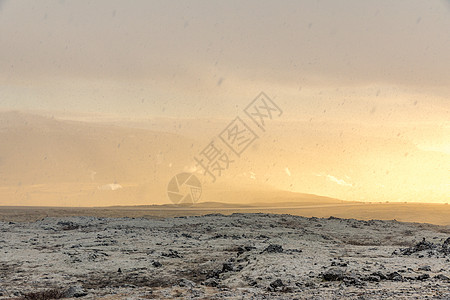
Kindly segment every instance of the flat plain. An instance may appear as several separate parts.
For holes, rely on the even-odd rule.
[[[157,209],[131,208],[86,209],[76,208],[3,208],[0,224],[0,299],[44,299],[67,298],[98,299],[367,299],[448,299],[450,294],[450,226],[401,222],[397,220],[361,220],[331,216],[325,218],[296,216],[291,214],[278,214],[250,211],[246,208],[212,209],[210,203],[210,210],[166,207]],[[352,214],[356,207],[348,205],[336,211],[336,207],[319,207],[315,210],[334,210],[340,214]],[[384,203],[374,213],[382,214]]]

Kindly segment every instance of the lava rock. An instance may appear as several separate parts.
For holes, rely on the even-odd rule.
[[[357,277],[355,276],[344,276],[343,282],[345,282],[343,283],[349,286],[352,285],[356,286],[363,285],[365,284]]]
[[[338,268],[331,268],[324,272],[322,276],[325,281],[342,281],[344,278],[344,271]]]
[[[257,248],[253,246],[240,246],[235,249],[237,253],[237,256],[239,256],[245,252],[251,251]]]
[[[439,274],[434,277],[434,278],[445,281],[450,281],[450,278],[442,274]]]
[[[404,249],[400,249],[401,254],[405,255],[409,255],[426,250],[432,250],[437,247],[433,243],[429,242],[428,243],[424,237],[423,240],[415,245],[415,246]]]
[[[233,265],[232,263],[228,262],[226,263],[224,263],[222,267],[222,273],[227,272],[232,272],[234,270]]]
[[[348,266],[348,264],[344,262],[345,263],[340,262],[336,262],[334,260],[331,264],[331,266],[335,266],[346,267]]]
[[[285,285],[282,281],[281,279],[276,279],[276,280],[270,283],[270,287],[268,289],[271,291],[275,291],[281,289],[282,289],[286,286]]]
[[[162,266],[162,264],[158,261],[153,261],[152,264],[154,267],[158,268]]]
[[[163,253],[160,255],[164,257],[175,258],[181,258],[181,257],[177,251],[170,249],[169,249],[167,253]]]
[[[422,274],[420,275],[415,279],[420,280],[425,280],[430,278],[430,275],[428,274]]]
[[[372,275],[372,274],[363,279],[366,281],[376,282],[380,282],[381,280],[382,279],[378,276],[376,275]]]
[[[450,237],[448,238],[444,241],[443,246],[450,246]]]
[[[203,283],[203,285],[210,287],[217,287],[219,285],[218,281],[214,278],[210,278],[206,280]]]
[[[393,272],[387,275],[387,279],[395,281],[401,281],[403,280],[403,276],[397,272]]]
[[[271,253],[282,253],[283,251],[283,249],[281,245],[273,244],[271,244],[260,253],[266,253],[264,252]]]
[[[376,272],[374,272],[369,275],[373,276],[376,276],[380,278],[382,280],[386,280],[387,278],[382,272],[378,271]]]

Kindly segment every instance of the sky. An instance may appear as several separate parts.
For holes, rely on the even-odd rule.
[[[308,116],[329,107],[331,118],[344,118],[369,115],[374,106],[380,116],[388,110],[396,110],[396,117],[409,120],[413,116],[429,121],[448,120],[450,87],[450,1],[291,1],[191,1],[180,3],[170,3],[166,1],[3,1],[0,5],[0,109],[25,109],[71,111],[132,116],[213,117],[231,115],[262,90],[282,101],[292,114],[286,117]],[[334,109],[345,99],[353,102],[349,107]]]
[[[78,116],[83,115],[142,120],[148,118],[201,118],[232,119],[262,90],[284,109],[283,121],[315,121],[349,128],[348,123],[379,128],[372,134],[379,135],[384,130],[391,132],[403,127],[410,141],[421,150],[450,155],[450,1],[436,0],[361,1],[357,0],[275,1],[95,1],[0,1],[0,111],[19,110]],[[350,186],[343,177],[324,172],[315,175],[341,186]],[[444,182],[442,172],[439,181],[442,195],[450,191],[449,184]],[[436,164],[448,163],[448,156],[440,157]]]

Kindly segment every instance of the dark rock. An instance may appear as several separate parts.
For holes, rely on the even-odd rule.
[[[300,249],[288,249],[285,251],[292,254],[293,253],[300,253],[304,252]]]
[[[270,245],[261,252],[262,253],[266,252],[271,253],[282,253],[283,251],[283,249],[281,245],[273,244]]]
[[[237,251],[237,256],[239,256],[245,252],[251,251],[257,248],[253,246],[240,246],[236,248],[235,249],[236,253]]]
[[[257,286],[257,281],[253,280],[249,282],[249,285],[252,286]]]
[[[349,265],[346,263],[337,262],[333,261],[331,264],[331,266],[335,266],[346,267]]]
[[[446,239],[442,245],[442,247],[441,252],[447,255],[450,255],[450,237]]]
[[[158,268],[162,266],[162,264],[158,261],[153,261],[152,264],[154,267]]]
[[[244,246],[245,251],[251,251],[257,248],[253,246]]]
[[[210,238],[212,239],[227,238],[227,235],[217,234],[212,237]]]
[[[420,252],[424,251],[428,251],[426,253],[419,253],[418,257],[421,258],[425,257],[425,254],[429,257],[436,256],[440,256],[438,255],[443,254],[445,256],[450,254],[450,238],[448,238],[444,241],[442,245],[436,244],[429,242],[427,242],[424,237],[423,240],[419,243],[412,247],[407,248],[403,249],[400,249],[400,253],[404,255],[409,255]]]
[[[422,274],[420,275],[415,279],[420,280],[425,280],[430,278],[430,275],[428,274]]]
[[[378,271],[376,272],[374,272],[369,275],[373,276],[376,276],[380,278],[382,280],[386,280],[387,278],[382,272]]]
[[[286,286],[285,285],[282,281],[281,279],[276,279],[276,280],[270,283],[270,285],[269,290],[271,291],[275,291],[281,289],[282,289]]]
[[[354,276],[344,276],[343,282],[347,285],[363,285],[363,283],[358,277]]]
[[[448,238],[444,241],[443,246],[450,246],[450,237]]]
[[[434,277],[434,278],[445,281],[450,281],[450,278],[442,274],[439,274]]]
[[[222,273],[226,272],[230,272],[234,270],[233,265],[232,263],[228,262],[226,263],[224,263],[222,267]]]
[[[322,234],[320,235],[323,239],[328,240],[332,240],[332,238],[326,235]]]
[[[239,272],[244,268],[244,265],[239,264],[238,266],[234,268],[234,271]]]
[[[376,282],[380,282],[381,280],[381,278],[379,276],[373,275],[372,274],[363,279],[366,281]]]
[[[344,272],[342,269],[336,268],[331,268],[324,272],[322,276],[325,281],[340,281],[344,279]]]
[[[180,256],[178,252],[171,249],[169,249],[168,253],[162,253],[161,256],[172,258],[180,258],[183,256]]]
[[[119,273],[122,273],[121,267],[120,269],[119,267],[117,272]]]
[[[210,278],[206,280],[203,283],[203,285],[211,287],[217,287],[219,285],[218,281],[214,278]]]
[[[386,276],[387,278],[387,279],[395,281],[401,281],[403,280],[403,276],[397,272],[393,272],[391,273]]]
[[[219,277],[221,273],[221,271],[219,270],[211,270],[206,273],[206,279],[211,279],[211,278],[215,279],[219,279]]]
[[[423,238],[423,240],[415,245],[415,246],[404,249],[400,249],[401,254],[406,255],[410,255],[414,253],[420,252],[426,250],[431,250],[435,248],[437,246],[430,242],[427,242],[425,238]]]
[[[242,254],[246,251],[243,247],[239,247],[235,250],[237,250],[237,256],[241,255]]]

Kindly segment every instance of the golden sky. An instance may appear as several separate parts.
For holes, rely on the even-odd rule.
[[[331,136],[322,143],[328,150],[319,153],[330,155],[331,148],[346,149],[367,162],[350,167],[349,157],[344,157],[334,173],[324,167],[320,169],[308,168],[308,181],[296,166],[280,166],[283,175],[273,179],[272,185],[280,188],[350,199],[384,200],[421,199],[441,202],[450,199],[450,11],[450,1],[358,1],[189,1],[183,2],[151,1],[0,1],[0,111],[18,110],[41,113],[72,119],[145,120],[156,118],[180,120],[191,119],[211,119],[232,120],[262,90],[285,111],[280,121],[286,122],[291,145],[301,147],[302,134],[326,131],[349,137],[343,141]],[[307,133],[301,131],[291,122],[309,122],[315,126]],[[374,148],[373,144],[381,149],[377,153],[361,147]],[[307,139],[320,140],[324,137],[318,134]],[[398,160],[397,150],[406,160]]]

